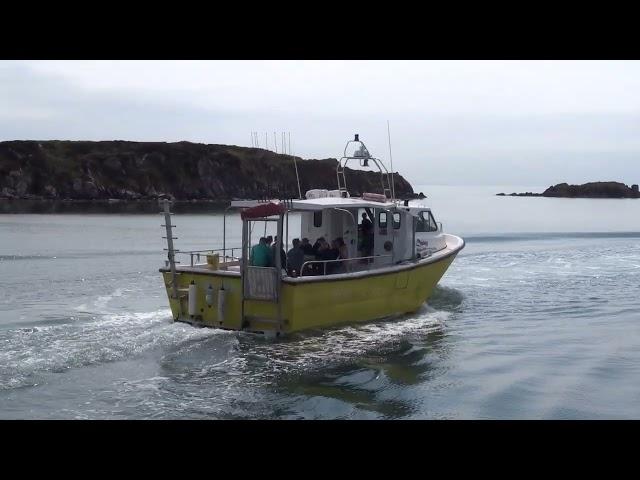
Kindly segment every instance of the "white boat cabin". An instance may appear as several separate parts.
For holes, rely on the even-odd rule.
[[[445,246],[443,242],[438,242],[438,233],[441,233],[441,226],[437,224],[430,209],[425,205],[409,202],[405,205],[401,202],[379,202],[369,201],[359,198],[328,198],[324,199],[312,199],[292,202],[294,210],[301,210],[301,227],[300,238],[308,238],[312,243],[321,236],[329,241],[341,237],[347,246],[350,258],[374,257],[375,264],[393,264],[427,256]],[[370,225],[371,230],[369,244],[367,244],[367,229]]]
[[[325,191],[307,191],[307,199],[287,201],[285,218],[288,226],[288,215],[292,212],[300,213],[300,232],[293,231],[287,227],[281,246],[286,250],[291,247],[291,243],[294,238],[302,239],[306,238],[312,246],[318,239],[323,238],[329,243],[340,238],[344,241],[347,251],[346,258],[339,259],[350,265],[343,272],[374,268],[419,260],[425,258],[446,247],[441,224],[437,223],[429,207],[419,201],[393,201],[381,198],[374,194],[364,194],[362,198],[347,197],[342,198]],[[231,206],[244,208],[279,203],[275,200],[270,202],[246,201],[232,202]],[[311,256],[305,256],[305,262],[309,265],[325,262]],[[302,276],[310,274],[311,270],[307,268],[302,270]],[[249,241],[256,244],[259,238],[253,238]]]

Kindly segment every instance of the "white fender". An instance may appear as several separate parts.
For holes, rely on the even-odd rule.
[[[214,292],[213,288],[211,284],[209,284],[209,285],[206,292],[205,300],[208,306],[210,307],[213,305],[214,301]]]

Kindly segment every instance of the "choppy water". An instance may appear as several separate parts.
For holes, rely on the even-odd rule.
[[[159,215],[0,215],[0,418],[593,418],[640,418],[640,201],[492,197],[493,192],[533,190],[529,187],[464,188],[422,187],[447,231],[464,236],[468,244],[444,277],[429,304],[415,314],[391,321],[296,334],[284,340],[268,340],[258,336],[202,329],[172,322],[158,268],[164,260]],[[207,248],[220,237],[220,215],[175,215],[179,248]],[[228,226],[238,240],[234,223]]]

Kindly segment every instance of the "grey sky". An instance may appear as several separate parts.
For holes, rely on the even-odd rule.
[[[0,63],[0,140],[35,139],[178,141],[250,145],[250,131],[259,131],[262,146],[266,130],[272,147],[274,130],[291,132],[294,153],[306,158],[338,157],[352,133],[359,133],[373,154],[388,161],[386,121],[390,119],[394,167],[415,185],[433,183],[437,184],[546,185],[563,181],[574,183],[596,180],[619,180],[628,183],[640,183],[640,61],[207,61],[203,62],[111,61],[4,61]]]

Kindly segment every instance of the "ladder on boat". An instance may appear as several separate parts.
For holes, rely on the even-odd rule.
[[[381,181],[383,193],[387,199],[393,199],[393,191],[391,186],[389,177],[388,173],[386,174],[381,174]]]
[[[349,197],[347,186],[344,166],[342,164],[342,160],[339,161],[337,168],[337,173],[338,189],[342,198],[346,198]]]
[[[171,272],[172,278],[172,296],[177,299],[178,295],[177,274],[175,265],[181,263],[175,260],[175,253],[180,251],[174,248],[173,241],[179,237],[174,237],[172,229],[176,225],[172,225],[171,218],[172,213],[170,213],[170,200],[165,199],[162,201],[163,207],[163,211],[159,212],[164,215],[165,223],[160,227],[164,227],[166,231],[166,237],[161,237],[167,240],[167,248],[163,249],[167,252],[168,262],[167,262]]]

